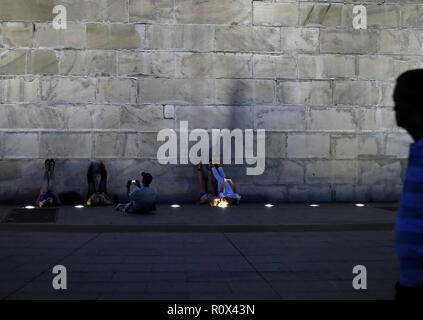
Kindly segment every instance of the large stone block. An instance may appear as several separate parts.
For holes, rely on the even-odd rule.
[[[287,150],[287,136],[285,133],[277,132],[271,132],[267,131],[266,134],[266,158],[285,158],[286,156]]]
[[[360,31],[356,30],[352,31],[348,30],[340,30],[320,29],[320,53],[334,53],[355,54],[353,53],[361,54],[373,54],[377,52],[377,48],[379,36],[378,31],[370,30],[362,30]]]
[[[122,158],[138,158],[140,155],[140,136],[136,133],[100,133],[95,135],[94,152],[95,157],[99,157],[101,158],[105,157]]]
[[[297,60],[294,56],[282,55],[254,55],[253,60],[253,70],[254,78],[273,79],[290,79],[297,78]]]
[[[282,36],[282,51],[307,52],[317,52],[319,49],[319,28],[291,28],[282,28],[281,32]]]
[[[168,128],[173,130],[174,126],[173,119],[163,119],[163,105],[145,105],[143,106],[122,106],[120,110],[120,129],[128,129],[140,131],[153,131]]]
[[[117,75],[117,53],[112,51],[88,50],[90,51],[86,51],[86,64],[87,66],[86,70],[86,74],[91,75],[102,75],[100,76]]]
[[[378,87],[376,83],[372,81],[336,81],[334,87],[334,105],[349,105],[372,106],[377,105],[379,101],[380,97],[380,92]]]
[[[261,106],[255,108],[256,127],[260,129],[265,129],[281,131],[292,130],[305,130],[307,126],[306,119],[306,109],[300,106],[296,107],[268,106]]]
[[[219,104],[233,105],[266,104],[274,104],[275,82],[271,80],[230,80],[222,79],[216,81],[216,103]]]
[[[10,183],[11,180],[15,180],[23,178],[22,177],[22,167],[20,163],[16,161],[0,161],[0,182],[6,182]]]
[[[87,133],[75,133],[53,132],[46,132],[41,134],[41,142],[40,144],[41,157],[46,158],[91,158],[91,134]]]
[[[212,51],[214,47],[214,29],[212,26],[190,25],[163,25],[155,24],[147,27],[146,33],[147,35],[147,49],[155,50],[180,51]]]
[[[65,50],[60,52],[59,65],[59,74],[64,75],[81,76],[87,74],[88,67],[87,64],[87,51],[73,50]]]
[[[46,78],[41,81],[41,95],[43,100],[53,102],[83,103],[91,103],[95,101],[96,84],[96,80],[91,78],[78,78]]]
[[[231,27],[216,27],[215,37],[216,39],[216,50],[220,51],[241,52],[281,52],[281,45],[280,30],[277,28],[259,27],[237,26],[233,26]]]
[[[352,22],[345,19],[345,5],[340,3],[340,4],[331,3],[331,4],[318,3],[314,4],[304,3],[300,3],[300,11],[299,24],[303,26],[313,26],[336,27],[344,27],[348,24]]]
[[[299,10],[297,3],[271,3],[267,2],[253,1],[253,15],[254,25],[273,26],[295,26],[298,24]]]
[[[355,135],[335,134],[331,134],[331,144],[332,156],[337,159],[353,159],[357,158],[358,154],[359,146],[358,137]]]
[[[395,67],[394,58],[387,56],[359,56],[358,59],[358,73],[360,78],[368,80],[386,80],[393,79],[398,75],[395,71]]]
[[[314,130],[335,131],[355,131],[356,127],[355,118],[356,116],[354,110],[350,108],[343,108],[345,109],[337,108],[312,108],[310,111],[310,129]]]
[[[161,52],[143,52],[123,51],[118,53],[118,72],[120,75],[139,76],[173,77],[175,73],[174,57],[173,53]]]
[[[406,134],[389,134],[388,136],[387,134],[386,147],[386,155],[402,159],[406,159],[409,157],[410,149],[410,144],[414,142],[410,135]]]
[[[39,47],[44,48],[70,48],[81,49],[86,48],[87,43],[86,38],[86,24],[67,23],[67,29],[62,29],[58,30],[54,29],[52,24],[42,23],[35,23],[35,31],[33,41],[33,46],[37,48]],[[99,34],[98,36],[103,36]]]
[[[360,159],[370,158],[383,157],[385,148],[385,134],[378,134],[370,136],[365,134],[358,137],[358,155]]]
[[[180,121],[188,121],[190,130],[198,128],[207,129],[232,129],[236,128],[243,129],[253,129],[253,121],[252,108],[244,106],[205,106],[201,107],[175,106],[175,119],[176,127],[179,128]]]
[[[376,161],[362,160],[359,165],[361,184],[368,185],[401,184],[402,180],[401,173],[402,173],[401,164],[399,161],[392,161],[382,160]]]
[[[170,23],[174,21],[174,0],[129,0],[129,16],[130,22],[147,23]]]
[[[252,74],[252,66],[251,64],[252,56],[247,54],[224,54],[202,53],[196,53],[192,54],[180,54],[176,56],[176,77],[184,77],[192,78],[190,77],[221,78],[251,78]]]
[[[289,160],[285,159],[266,159],[265,166],[265,172],[261,175],[252,177],[254,183],[258,185],[279,185],[300,184],[304,184],[304,166],[302,162]]]
[[[96,49],[138,49],[144,47],[145,35],[145,25],[139,24],[140,25],[130,24],[109,24],[87,23],[86,28],[87,48]]]
[[[14,78],[12,79],[4,79],[0,80],[0,102],[13,103],[23,103],[40,102],[39,78]]]
[[[317,202],[315,201],[324,202],[328,202],[332,201],[332,190],[331,186],[327,184],[317,185],[308,185],[302,184],[304,185],[294,185],[288,187],[288,202],[302,202],[300,203],[308,202]]]
[[[212,80],[192,79],[162,79],[147,78],[139,80],[140,92],[141,97],[139,102],[146,103],[175,104],[211,104],[214,100],[214,83]]]
[[[351,78],[355,77],[355,57],[348,55],[298,55],[298,63],[299,77],[303,79],[317,79],[340,78]]]
[[[380,39],[380,49],[379,49],[381,53],[392,54],[419,55],[421,54],[421,44],[423,41],[423,30],[415,29],[403,29],[399,30],[391,29],[381,30]]]
[[[379,4],[373,5],[366,6],[367,10],[367,19],[368,27],[385,28],[398,28],[400,25],[400,7],[395,5],[390,5],[384,4],[380,5]],[[352,12],[352,6],[350,6],[351,10],[347,11],[353,16]]]
[[[177,22],[183,24],[226,24],[230,25],[239,24],[251,24],[252,5],[250,0],[179,0],[175,2],[175,17]]]
[[[54,15],[53,14],[54,0],[33,0],[29,1],[27,0],[2,0],[0,3],[0,21],[51,21]]]
[[[330,155],[330,138],[329,134],[295,134],[293,133],[288,135],[287,148],[287,154],[288,158],[328,158]]]
[[[58,66],[59,60],[56,51],[52,50],[32,50],[30,53],[30,65],[29,69],[31,74],[53,75],[58,73]]]
[[[137,98],[137,82],[135,79],[123,78],[100,78],[98,82],[98,91],[97,100],[100,102],[109,103],[113,103],[132,104],[136,102]]]
[[[67,21],[80,21],[99,22],[103,21],[108,22],[128,22],[127,4],[127,0],[54,0],[56,5],[64,5],[67,10]]]
[[[0,23],[0,46],[13,47],[32,47],[33,27],[33,23],[9,22],[7,23]]]
[[[27,59],[28,51],[24,50],[0,50],[0,75],[16,75],[25,74],[26,72]]]
[[[4,133],[4,151],[3,156],[6,158],[39,158],[39,144],[38,133]]]
[[[284,81],[278,83],[277,90],[278,102],[285,104],[291,104],[310,105],[317,106],[315,105],[325,106],[332,105],[332,90],[331,85],[329,81],[306,81],[296,82]]]
[[[121,108],[120,106],[106,105],[93,105],[89,107],[91,112],[92,122],[92,127],[95,129],[108,129],[112,130],[120,129],[120,116]]]
[[[423,5],[419,4],[420,5],[413,5],[409,4],[411,5],[402,6],[401,9],[401,26],[405,28],[422,28],[423,26]]]
[[[316,184],[315,183],[321,184],[323,183],[340,184],[353,184],[357,183],[358,179],[358,168],[357,161],[353,160],[314,160],[306,163],[306,183]]]
[[[358,125],[360,130],[381,131],[397,131],[398,127],[396,123],[394,110],[391,108],[361,108],[358,113]]]

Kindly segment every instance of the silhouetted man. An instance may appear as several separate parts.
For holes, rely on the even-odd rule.
[[[395,108],[397,125],[407,130],[415,142],[410,147],[410,152],[407,173],[396,226],[396,232],[397,252],[400,264],[400,280],[396,287],[396,300],[419,300],[423,301],[423,69],[407,71],[397,79],[397,83],[394,94]]]

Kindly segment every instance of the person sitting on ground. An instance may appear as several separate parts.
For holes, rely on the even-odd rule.
[[[216,185],[215,180],[211,171],[210,165],[207,171],[201,162],[197,166],[199,184],[200,188],[200,193],[199,204],[209,204],[213,205],[217,199],[216,194]]]
[[[127,192],[129,200],[129,203],[123,204],[119,204],[116,206],[116,210],[126,213],[147,213],[156,210],[156,201],[157,193],[155,189],[150,186],[153,178],[151,174],[142,171],[142,187],[138,180],[129,180],[127,186]],[[137,188],[131,192],[131,187],[134,186]]]
[[[225,202],[229,205],[238,205],[240,201],[241,197],[238,192],[237,186],[231,178],[227,177],[222,167],[216,164],[213,164],[211,170],[213,175],[217,181],[217,191],[218,199],[222,202],[218,205],[224,206]]]
[[[91,162],[87,172],[88,192],[86,206],[93,206],[112,205],[113,203],[110,197],[107,192],[107,179],[108,175],[104,163],[101,161],[95,161]]]
[[[52,159],[47,159],[44,164],[45,169],[43,178],[44,184],[41,188],[39,195],[36,201],[36,206],[41,207],[57,206],[61,204],[59,198],[54,190],[55,186],[55,161]]]
[[[398,126],[404,128],[410,134],[414,141],[411,145],[405,182],[396,224],[396,242],[397,252],[400,264],[400,279],[396,286],[396,300],[403,301],[421,301],[423,298],[423,113],[421,89],[423,85],[423,69],[406,71],[398,78],[394,93],[396,119]]]

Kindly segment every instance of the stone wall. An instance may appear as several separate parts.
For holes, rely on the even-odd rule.
[[[110,172],[109,185],[113,192],[122,194],[127,179],[137,176],[141,170],[152,171],[162,200],[190,200],[197,196],[196,170],[190,165],[160,165],[157,161],[157,132],[164,128],[178,128],[180,120],[188,120],[191,128],[217,128],[266,129],[266,172],[260,176],[246,176],[244,166],[229,166],[228,171],[240,185],[241,191],[247,200],[297,201],[387,201],[399,199],[410,137],[396,127],[392,105],[392,90],[397,76],[405,70],[422,67],[423,61],[423,7],[420,0],[317,1],[291,0],[260,1],[244,0],[0,0],[0,201],[29,200],[36,195],[43,169],[43,159],[50,157],[57,159],[58,191],[77,190],[85,193],[85,175],[90,159],[103,159]],[[353,6],[357,4],[365,4],[368,15],[368,30],[353,30]],[[66,31],[52,28],[53,7],[60,3],[67,8],[68,22]]]

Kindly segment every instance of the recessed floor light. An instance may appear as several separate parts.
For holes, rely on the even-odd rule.
[[[81,209],[85,207],[82,205],[75,205],[74,208]]]
[[[35,209],[35,207],[30,205],[23,207],[26,209]]]
[[[356,207],[365,207],[365,204],[359,203],[355,204]]]
[[[311,204],[310,207],[318,207],[321,205],[317,204]]]
[[[269,203],[267,204],[264,205],[264,206],[269,208],[274,207],[274,205]]]
[[[178,204],[172,204],[171,207],[174,208],[179,208],[182,207]]]

